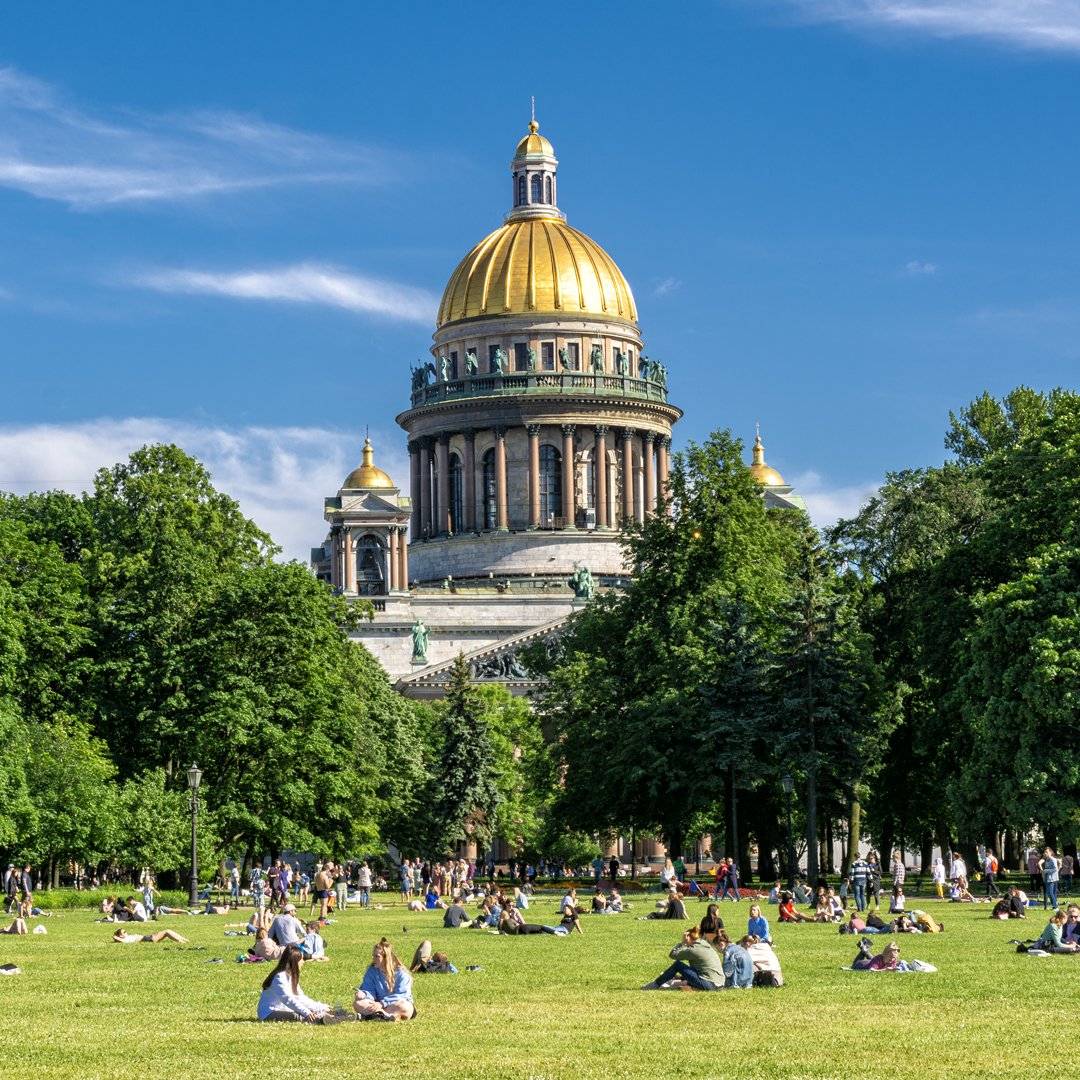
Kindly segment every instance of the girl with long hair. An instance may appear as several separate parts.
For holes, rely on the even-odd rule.
[[[304,964],[303,954],[297,945],[291,944],[285,947],[276,967],[263,982],[257,1009],[257,1018],[261,1021],[304,1021],[314,1023],[334,1023],[339,1019],[334,1013],[330,1005],[315,1001],[303,993],[299,985],[299,976]]]
[[[402,1021],[413,1018],[416,1014],[412,996],[412,977],[408,969],[396,955],[389,941],[384,937],[374,946],[371,963],[365,971],[361,984],[355,995],[354,1006],[360,1020]]]

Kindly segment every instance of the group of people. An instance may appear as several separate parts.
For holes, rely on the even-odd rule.
[[[291,943],[283,948],[275,968],[264,980],[257,1007],[257,1016],[260,1021],[286,1021],[331,1024],[346,1020],[394,1022],[412,1019],[416,1014],[412,991],[412,973],[399,959],[389,941],[384,937],[374,947],[371,961],[354,996],[353,1012],[349,1013],[308,997],[300,988],[300,974],[308,960],[299,944]]]
[[[717,901],[709,905],[700,923],[685,931],[681,942],[670,951],[671,965],[655,978],[643,986],[643,991],[677,987],[695,990],[744,989],[754,986],[782,986],[783,980],[779,960],[773,948],[768,922],[757,904],[751,905],[746,935],[732,941],[726,933]]]

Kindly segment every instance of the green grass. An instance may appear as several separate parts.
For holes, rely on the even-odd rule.
[[[173,926],[206,951],[147,944],[111,945],[112,926],[95,924],[89,911],[68,910],[63,918],[41,920],[49,935],[0,938],[0,962],[18,963],[24,974],[0,980],[7,1021],[0,1033],[0,1075],[44,1077],[194,1077],[387,1076],[420,1078],[705,1077],[888,1077],[1059,1076],[1070,1072],[1067,1036],[1075,1019],[1080,958],[1033,959],[1016,953],[1008,938],[1037,937],[1046,922],[1040,909],[1025,923],[991,921],[988,906],[920,902],[946,923],[945,935],[901,936],[902,956],[925,959],[940,967],[936,975],[899,975],[842,972],[855,954],[854,939],[827,925],[773,926],[786,983],[784,989],[718,993],[641,992],[636,988],[661,971],[682,926],[633,920],[652,905],[642,900],[630,915],[583,918],[584,936],[501,938],[477,930],[443,931],[440,914],[349,910],[325,931],[331,963],[306,967],[302,987],[317,999],[349,1001],[377,938],[385,933],[407,961],[423,936],[448,953],[461,975],[416,977],[417,1021],[393,1025],[260,1025],[253,1021],[259,985],[269,967],[233,962],[249,941],[222,936],[233,916],[167,918],[150,928]],[[722,906],[729,929],[743,932],[749,904]],[[535,902],[528,920],[555,922],[554,899]]]

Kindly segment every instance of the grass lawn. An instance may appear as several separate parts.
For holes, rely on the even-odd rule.
[[[422,937],[449,953],[460,975],[416,977],[417,1020],[406,1024],[261,1025],[253,1021],[260,983],[270,967],[233,962],[251,941],[223,936],[230,916],[166,917],[146,929],[172,926],[205,950],[163,944],[112,945],[112,925],[94,924],[95,913],[77,909],[43,922],[49,934],[0,938],[0,962],[16,962],[24,973],[0,980],[7,1021],[0,1033],[0,1074],[41,1077],[97,1077],[372,1076],[427,1078],[598,1077],[891,1077],[1060,1076],[1071,1072],[1069,1038],[1080,1002],[1080,958],[1020,956],[1007,939],[1037,937],[1046,923],[1040,908],[1024,923],[991,921],[988,906],[914,901],[945,921],[945,935],[901,935],[901,956],[931,961],[938,974],[843,973],[855,954],[855,939],[823,925],[772,926],[786,981],[783,989],[709,993],[641,992],[638,987],[661,971],[685,924],[634,921],[652,902],[639,897],[634,912],[618,916],[585,916],[583,936],[505,938],[474,930],[443,931],[440,913],[347,910],[324,932],[332,963],[306,966],[301,985],[316,1000],[350,1002],[376,939],[385,933],[407,962]],[[749,903],[721,907],[729,931],[744,932]],[[528,921],[555,923],[555,898],[535,900]],[[705,909],[688,904],[692,919]]]

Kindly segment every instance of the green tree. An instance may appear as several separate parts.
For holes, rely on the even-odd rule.
[[[470,839],[485,846],[492,835],[500,799],[495,763],[495,754],[485,716],[484,701],[470,682],[469,671],[463,655],[459,654],[452,667],[442,711],[443,730],[441,759],[435,774],[434,821],[441,850],[451,850],[458,844]]]

